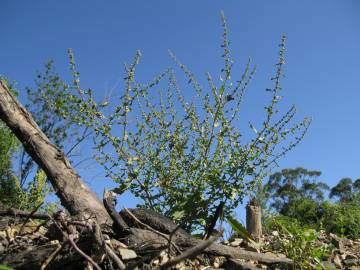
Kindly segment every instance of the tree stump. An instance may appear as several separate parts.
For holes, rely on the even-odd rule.
[[[261,212],[261,207],[257,202],[255,198],[252,198],[249,202],[246,207],[246,227],[251,236],[258,242],[261,240],[262,233]]]

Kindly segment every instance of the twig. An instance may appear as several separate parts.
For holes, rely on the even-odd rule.
[[[39,219],[47,220],[51,219],[48,214],[36,213],[31,213],[16,209],[10,208],[6,210],[0,210],[0,216],[14,216],[23,217],[27,217],[31,216],[32,218]]]
[[[209,238],[211,235],[216,225],[216,223],[219,218],[222,219],[223,219],[223,209],[225,204],[224,202],[220,202],[216,209],[214,216],[211,219],[210,223],[208,224],[207,225],[206,231],[203,239],[205,240]]]
[[[126,268],[124,264],[121,260],[115,253],[111,247],[107,245],[102,234],[99,224],[96,221],[93,225],[94,236],[95,240],[99,246],[102,246],[105,252],[116,264],[118,268],[118,269],[123,270]]]
[[[71,246],[83,257],[90,263],[98,270],[102,270],[98,264],[90,257],[81,250],[76,244],[73,239],[73,235],[70,234],[70,235],[62,230],[62,229],[56,221],[49,215],[47,216],[53,221],[55,225],[60,231],[64,237],[64,238],[68,240]],[[64,221],[63,224],[67,229],[68,229]]]
[[[69,241],[72,247],[82,256],[98,270],[102,270],[98,264],[89,256],[82,251],[76,244],[73,239],[73,235],[67,235],[67,234],[63,232],[63,234]]]
[[[37,211],[43,204],[43,202],[41,202],[28,216],[23,223],[19,231],[19,235],[21,235],[24,228],[27,223],[30,219]]]
[[[68,241],[61,243],[63,244],[58,244],[57,248],[52,252],[42,264],[40,270],[44,270],[55,258],[60,252],[63,248],[67,242]]]
[[[184,221],[176,227],[170,234],[169,236],[168,247],[168,254],[170,257],[171,248],[172,238],[179,229],[181,228],[185,221]]]
[[[124,264],[121,260],[110,247],[106,244],[105,245],[105,249],[110,258],[114,261],[120,270],[124,270],[126,268]]]
[[[161,270],[168,269],[173,266],[186,259],[189,259],[195,257],[212,244],[218,239],[218,237],[214,237],[204,241],[198,245],[192,248],[187,250],[181,254],[169,261],[162,265],[155,269],[157,270]]]

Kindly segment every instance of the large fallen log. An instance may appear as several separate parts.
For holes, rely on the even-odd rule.
[[[112,221],[102,203],[96,195],[84,182],[72,167],[69,161],[62,151],[53,144],[50,141],[37,125],[29,113],[17,100],[11,93],[5,83],[0,80],[0,117],[20,141],[27,152],[45,172],[54,189],[56,194],[60,199],[63,206],[73,215],[90,215],[95,216],[100,223],[111,223]]]
[[[223,256],[227,258],[238,259],[242,259],[255,261],[262,262],[268,264],[292,264],[292,260],[287,258],[279,257],[267,254],[259,253],[250,251],[214,243],[207,248],[202,252],[214,256]],[[150,251],[152,252],[156,250],[166,249],[169,245],[169,242],[165,239],[157,234],[147,230],[132,228],[131,230],[132,234],[128,236],[127,240],[130,247],[140,254],[146,254]],[[201,244],[205,241],[203,240],[195,239],[190,237],[186,238],[174,236],[173,242],[183,251]]]

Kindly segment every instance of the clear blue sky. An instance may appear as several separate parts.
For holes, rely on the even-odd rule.
[[[280,161],[280,168],[301,166],[322,171],[322,179],[331,185],[343,177],[360,178],[359,154],[360,144],[360,0],[313,0],[293,1],[285,0],[211,1],[205,0],[159,1],[96,1],[92,0],[74,1],[64,0],[28,1],[0,0],[0,7],[0,73],[17,81],[19,90],[33,84],[35,73],[47,59],[54,59],[59,73],[67,74],[66,48],[73,48],[81,75],[82,86],[94,89],[98,95],[102,96],[119,81],[123,74],[122,65],[124,61],[130,61],[136,49],[140,49],[143,55],[138,74],[144,79],[149,79],[172,63],[167,54],[167,49],[171,49],[200,78],[207,70],[215,74],[221,63],[221,26],[219,18],[220,9],[224,11],[228,21],[232,51],[238,67],[242,67],[250,55],[259,68],[246,101],[248,120],[258,117],[266,100],[265,88],[271,85],[269,79],[274,70],[280,37],[283,32],[288,36],[286,77],[283,82],[285,105],[296,103],[300,116],[313,116],[313,122],[308,134],[302,144]],[[90,183],[100,193],[102,183],[99,179]],[[83,174],[89,180],[90,172]],[[95,171],[91,175],[102,173]]]

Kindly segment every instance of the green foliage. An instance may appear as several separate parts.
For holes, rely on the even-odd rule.
[[[268,172],[269,168],[282,156],[298,144],[304,136],[310,122],[308,118],[295,125],[291,124],[295,114],[295,107],[291,107],[284,115],[279,115],[277,107],[281,98],[280,94],[281,88],[280,81],[283,75],[285,44],[285,37],[283,37],[280,46],[279,58],[273,78],[274,86],[267,90],[270,94],[270,102],[265,108],[265,119],[258,130],[254,124],[250,124],[254,137],[246,139],[237,128],[240,108],[247,88],[256,70],[249,61],[240,79],[233,83],[231,79],[233,61],[230,55],[227,26],[222,16],[224,30],[222,43],[224,64],[222,69],[220,82],[215,82],[207,72],[208,90],[204,89],[197,81],[192,72],[171,53],[170,54],[178,66],[184,73],[189,85],[194,89],[194,98],[188,102],[183,95],[173,69],[169,68],[158,76],[149,84],[137,83],[134,73],[140,59],[140,52],[136,54],[134,60],[129,66],[125,65],[125,90],[111,114],[105,118],[101,125],[95,129],[98,148],[100,152],[98,159],[112,179],[120,184],[116,190],[119,194],[129,189],[134,195],[142,199],[145,207],[152,208],[175,219],[187,220],[192,219],[191,226],[187,223],[187,229],[194,229],[204,226],[210,211],[214,211],[220,201],[226,202],[225,214],[234,209]],[[156,95],[152,89],[156,87],[166,88]],[[292,137],[294,139],[284,146],[283,142]],[[169,83],[163,85],[165,79]]]
[[[34,119],[40,128],[55,145],[64,151],[68,158],[77,145],[88,136],[88,130],[83,128],[81,135],[77,120],[66,116],[71,112],[75,116],[81,108],[75,106],[74,102],[68,102],[72,97],[71,93],[73,89],[77,89],[76,77],[71,84],[66,83],[54,69],[53,61],[45,62],[44,71],[38,73],[35,82],[35,88],[26,88],[28,102],[26,107],[31,113]],[[34,169],[38,171],[33,160],[23,150],[20,157],[20,182],[22,187],[25,184],[28,177]]]
[[[316,230],[304,227],[295,219],[290,218],[280,215],[269,218],[267,224],[266,223],[267,230],[271,231],[275,230],[279,232],[279,236],[275,236],[275,240],[280,245],[278,250],[294,261],[293,269],[323,269],[321,262],[324,257],[331,252],[333,246],[325,244],[320,247],[317,241],[319,234]]]
[[[226,219],[228,223],[236,234],[240,237],[249,241],[254,242],[254,240],[245,227],[237,220],[232,216],[230,214]]]
[[[28,185],[26,188],[21,187],[19,181],[16,181],[16,192],[15,190],[16,198],[16,208],[19,209],[32,212],[35,209],[37,209],[44,204],[45,198],[50,191],[50,189],[46,182],[46,177],[45,173],[40,169],[36,174],[34,178]],[[44,208],[49,209],[52,207],[49,205]]]
[[[348,178],[344,178],[340,180],[338,184],[331,189],[330,194],[330,198],[334,197],[338,197],[339,201],[344,202],[348,202],[353,200],[359,193],[360,195],[360,178],[353,182],[352,179]]]
[[[302,139],[310,123],[309,119],[293,124],[296,110],[293,105],[285,114],[280,114],[278,106],[281,99],[281,82],[285,60],[285,35],[281,40],[278,63],[272,80],[274,85],[266,91],[270,94],[268,103],[265,107],[265,118],[260,125],[248,124],[254,135],[246,139],[238,129],[241,106],[247,89],[257,69],[249,60],[239,80],[232,81],[233,60],[230,55],[227,25],[223,15],[222,22],[224,31],[222,44],[224,65],[220,72],[220,81],[214,80],[208,72],[206,76],[208,87],[204,88],[199,84],[192,72],[171,53],[169,53],[188,81],[188,86],[193,88],[195,97],[187,102],[172,68],[168,68],[148,84],[139,83],[136,78],[135,71],[141,56],[139,51],[130,65],[125,65],[124,92],[120,98],[96,102],[91,90],[83,90],[80,86],[79,73],[76,68],[73,53],[69,50],[70,65],[73,83],[67,84],[53,70],[52,62],[46,63],[45,72],[39,74],[36,83],[36,90],[28,89],[29,100],[33,103],[29,107],[39,125],[56,145],[62,146],[67,139],[76,137],[75,146],[94,131],[94,140],[99,153],[97,159],[104,167],[108,176],[118,183],[119,187],[114,190],[120,194],[127,190],[143,200],[143,205],[156,210],[172,218],[183,221],[188,230],[203,228],[209,215],[221,201],[225,203],[225,214],[229,214],[257,186],[277,160],[297,145]],[[23,156],[20,183],[21,188],[33,166],[32,161]],[[69,129],[81,126],[81,136],[73,136]],[[31,185],[38,191],[42,184]],[[111,113],[103,113],[106,106]],[[155,88],[165,89],[155,93]]]
[[[0,157],[0,173],[2,178],[0,184],[0,194],[4,204],[8,207],[13,207],[18,209],[31,211],[44,203],[46,195],[50,192],[50,188],[47,184],[45,174],[37,167],[34,171],[35,164],[31,157],[27,155],[23,147],[18,147],[19,143],[3,123],[0,123],[0,136],[1,140]],[[61,108],[66,106],[64,101],[67,99],[66,90],[69,86],[61,80],[59,75],[54,72],[52,61],[45,64],[45,71],[38,74],[35,82],[36,88],[34,89],[27,88],[27,95],[29,103],[25,106],[31,112],[37,123],[50,140],[58,146],[63,148],[65,141],[69,138],[76,138],[76,128],[73,128],[74,123],[65,119],[59,115]],[[13,170],[12,161],[20,151],[20,155],[19,159],[20,167],[17,177]],[[13,86],[6,82],[11,91],[16,94]],[[54,207],[50,204],[42,207],[42,209],[49,209]]]
[[[18,148],[19,144],[18,140],[16,138],[6,126],[3,122],[0,122],[0,199],[3,204],[12,206],[14,201],[16,200],[16,184],[17,178],[13,170],[12,163],[12,159]],[[0,76],[0,80],[2,80],[9,88],[12,93],[16,95],[17,93],[14,87],[14,84],[10,83],[6,78]]]
[[[341,202],[335,203],[327,202],[322,205],[322,213],[321,225],[326,231],[345,237],[352,239],[360,239],[360,222],[359,224],[360,216],[360,199],[359,197],[350,202]]]
[[[14,269],[9,267],[5,265],[0,265],[0,270],[14,270]]]
[[[360,217],[360,195],[358,187],[360,180],[353,181],[348,178],[341,179],[330,191],[330,198],[335,196],[340,199],[336,202],[325,201],[324,191],[329,189],[326,184],[316,181],[321,173],[317,171],[310,171],[300,168],[294,169],[285,169],[270,176],[268,182],[263,189],[269,204],[276,212],[294,220],[303,226],[319,230],[324,229],[329,233],[333,233],[353,239],[360,239],[360,224],[358,221]]]
[[[313,223],[318,221],[319,217],[319,212],[318,214],[319,207],[324,200],[324,192],[330,189],[324,182],[318,181],[318,177],[322,174],[318,171],[311,171],[300,167],[295,169],[284,169],[280,172],[275,173],[270,176],[268,181],[264,186],[265,199],[268,200],[270,208],[283,215],[297,219],[302,222],[307,223]]]

